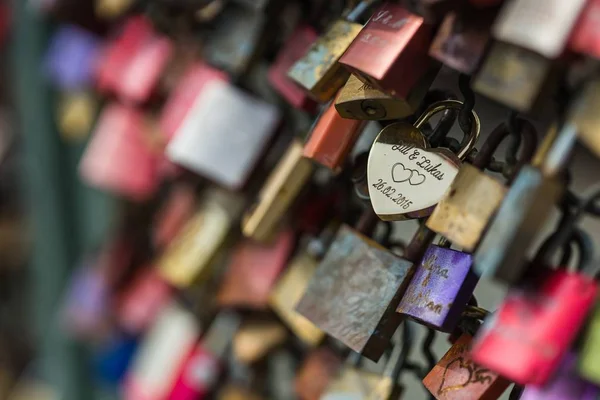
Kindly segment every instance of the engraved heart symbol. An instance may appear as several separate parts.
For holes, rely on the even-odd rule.
[[[402,163],[396,163],[392,168],[392,178],[394,182],[399,183],[405,182],[410,180],[414,173],[414,171],[406,168],[405,167]]]
[[[469,366],[469,362],[465,362],[464,358],[460,356],[455,359],[446,365],[439,388],[437,392],[438,395],[442,395],[448,392],[463,389],[468,385],[472,378],[472,370]],[[445,385],[447,379],[451,379],[455,382],[458,381],[458,383],[446,386]],[[451,377],[447,376],[449,371],[453,374],[460,375],[457,377],[461,379],[452,379],[456,377],[454,376]],[[456,364],[458,364],[458,370],[452,370],[451,367]]]
[[[413,173],[409,181],[411,185],[416,186],[420,185],[424,182],[425,182],[426,177],[422,174],[415,170],[413,170]]]

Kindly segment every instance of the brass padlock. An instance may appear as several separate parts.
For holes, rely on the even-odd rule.
[[[240,207],[239,200],[221,192],[214,192],[207,195],[196,214],[192,217],[179,233],[177,237],[172,241],[157,262],[157,266],[162,277],[172,285],[180,288],[189,286],[197,280],[210,277],[212,273],[211,262],[226,239],[238,212]]]
[[[270,306],[288,326],[293,331],[296,336],[309,346],[316,346],[324,337],[324,333],[311,322],[295,310],[296,305],[302,296],[317,267],[317,261],[304,250],[300,250],[299,254],[294,257],[290,263],[288,269],[284,273],[276,285],[270,297]]]
[[[300,140],[294,140],[265,183],[259,194],[257,203],[243,216],[242,231],[244,235],[259,241],[264,241],[272,237],[278,227],[280,222],[312,175],[314,168],[312,163],[303,157],[304,148]]]
[[[425,75],[414,88],[412,88],[408,96],[404,98],[392,96],[372,86],[368,83],[362,81],[355,75],[351,75],[345,85],[341,90],[335,102],[335,106],[339,114],[344,118],[363,120],[382,120],[399,119],[407,117],[415,113],[421,103],[438,72],[437,68]]]
[[[467,163],[463,164],[452,184],[427,221],[427,227],[448,239],[468,252],[472,252],[479,242],[488,223],[499,207],[508,189],[501,183],[482,171],[491,163],[493,153],[502,141],[510,135],[510,130],[506,124],[501,124],[490,135],[475,158],[472,165]],[[516,176],[521,166],[530,161],[534,154],[537,142],[537,136],[536,131],[532,124],[525,120],[518,119],[523,150],[520,159],[514,167],[509,178],[509,182]]]
[[[337,91],[342,87],[349,77],[349,72],[340,65],[338,61],[361,30],[363,26],[355,21],[369,7],[372,2],[367,0],[361,2],[355,10],[348,15],[346,19],[338,19],[329,27],[325,34],[318,39],[310,48],[304,57],[297,61],[288,72],[288,76],[311,94],[317,101],[324,102],[331,100]]]

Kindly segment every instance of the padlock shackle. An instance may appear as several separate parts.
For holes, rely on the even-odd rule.
[[[447,109],[450,108],[461,110],[463,106],[463,102],[458,100],[444,100],[432,104],[417,120],[414,125],[417,129],[421,129],[424,124],[434,115]],[[471,112],[473,121],[468,139],[458,152],[457,155],[459,159],[463,160],[474,147],[479,137],[481,127],[480,120],[476,112],[473,109]]]

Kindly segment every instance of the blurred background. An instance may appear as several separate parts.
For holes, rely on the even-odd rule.
[[[321,30],[348,6],[340,1],[270,1],[17,0],[0,2],[0,394],[0,400],[176,399],[167,394],[198,340],[211,347],[225,367],[199,371],[213,398],[252,399],[298,399],[299,374],[316,347],[324,352],[308,382],[324,379],[344,361],[344,348],[338,343],[317,346],[301,337],[273,302],[277,279],[300,249],[307,248],[318,254],[336,206],[327,188],[337,185],[335,175],[318,170],[292,211],[285,213],[288,225],[271,245],[257,249],[240,238],[241,211],[254,205],[264,181],[296,137],[303,138],[310,129],[316,114],[285,105],[270,76],[280,50],[302,39],[291,36],[302,19]],[[261,145],[260,160],[239,189],[223,191],[212,179],[201,178],[170,163],[163,155],[166,141],[181,125],[205,80],[226,80],[276,108],[284,118],[277,135]],[[587,150],[578,147],[572,172],[576,191],[595,182],[599,165]],[[507,117],[507,109],[478,96],[475,105],[482,121],[482,138]],[[483,280],[475,292],[481,306],[493,311],[504,296],[505,288]],[[210,112],[230,116],[222,141],[236,141],[230,131],[256,123],[253,119],[233,114],[229,102],[218,104]],[[417,375],[408,373],[401,376],[406,399],[429,398]],[[411,322],[415,336],[410,357],[416,364],[428,365],[427,353],[420,351],[427,331]],[[458,92],[458,73],[444,66],[431,87]],[[354,157],[368,150],[381,125],[371,121],[352,153]],[[418,228],[416,222],[394,222],[394,238],[406,243]],[[430,350],[438,360],[449,348],[447,335],[438,334]],[[205,226],[203,239],[193,245],[178,233],[195,234],[194,221]],[[194,272],[187,277],[173,271],[172,265],[188,265],[187,257],[195,258]],[[543,134],[553,115],[543,112],[534,123]],[[364,360],[364,368],[381,374],[388,359],[377,364]],[[230,154],[228,160],[209,159],[220,172],[238,155]],[[597,238],[600,224],[585,220],[584,225]],[[293,278],[283,297],[300,285]],[[454,127],[450,136],[461,138],[459,127]],[[266,262],[274,267],[256,272]]]

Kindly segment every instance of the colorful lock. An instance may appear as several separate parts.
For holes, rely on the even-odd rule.
[[[431,246],[427,251],[422,261],[418,267],[396,311],[434,328],[446,332],[451,332],[459,321],[460,317],[473,293],[478,280],[476,274],[471,270],[472,256],[469,254],[438,246]]]

